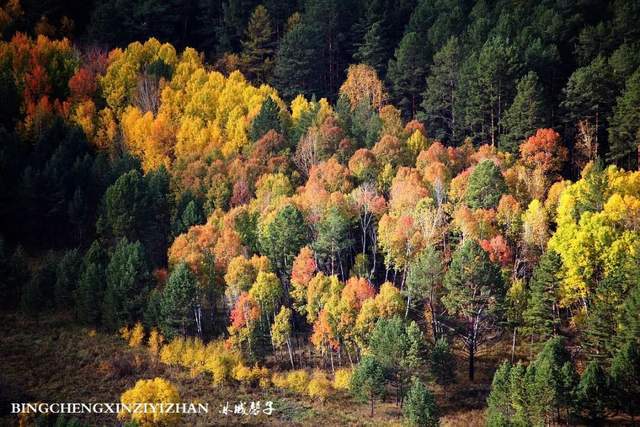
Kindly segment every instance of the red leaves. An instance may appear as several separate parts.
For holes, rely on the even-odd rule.
[[[567,159],[568,155],[568,151],[562,144],[559,133],[552,129],[538,129],[536,133],[520,146],[521,159],[525,165],[531,168],[540,167],[545,174],[551,174],[555,175],[560,172],[563,164]]]
[[[513,259],[513,255],[511,249],[508,244],[502,236],[503,235],[498,235],[489,240],[482,240],[479,242],[481,246],[489,255],[491,261],[500,264],[502,267],[506,267],[512,263]]]
[[[243,292],[239,297],[230,314],[231,326],[234,330],[238,330],[246,326],[259,319],[261,315],[261,311],[259,306],[253,297],[250,296],[247,292]]]

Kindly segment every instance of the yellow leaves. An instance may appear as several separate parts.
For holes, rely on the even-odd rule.
[[[352,370],[347,368],[340,368],[335,371],[333,384],[333,388],[337,390],[341,390],[345,391],[349,390],[351,381],[352,374]]]
[[[176,387],[168,381],[157,377],[151,380],[141,380],[137,381],[134,387],[128,390],[123,393],[120,400],[123,405],[134,405],[141,402],[148,403],[180,403],[180,397]],[[168,426],[177,425],[180,420],[180,414],[160,411],[132,411],[132,413],[123,411],[118,414],[119,420],[128,420],[133,421],[142,427],[147,427],[161,425]]]
[[[313,374],[311,379],[308,385],[307,392],[309,396],[313,399],[317,399],[323,402],[327,399],[331,392],[332,386],[331,382],[323,371],[317,370]]]
[[[152,112],[143,113],[136,107],[129,106],[123,113],[121,119],[121,123],[123,131],[125,144],[130,151],[141,159],[143,168],[146,171],[154,170],[163,165],[169,168],[174,144],[173,130],[168,119],[165,114],[159,114],[155,119]]]
[[[148,346],[149,350],[153,357],[158,357],[165,341],[163,336],[158,331],[156,328],[152,328],[149,335],[148,342]]]
[[[428,141],[427,139],[420,130],[415,130],[407,140],[406,143],[409,151],[414,159],[419,155],[421,151],[428,148]]]
[[[523,215],[523,239],[525,243],[533,247],[537,248],[542,252],[546,248],[547,240],[549,239],[548,222],[547,214],[546,210],[540,201],[535,198],[529,205],[526,211]]]

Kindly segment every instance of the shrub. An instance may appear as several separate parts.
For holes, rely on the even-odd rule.
[[[137,347],[141,345],[144,339],[145,334],[143,325],[138,321],[131,330],[129,336],[128,343],[130,347]]]
[[[341,368],[335,372],[333,384],[333,388],[337,390],[349,390],[351,381],[352,370],[347,368]]]
[[[151,380],[141,380],[137,381],[134,387],[124,392],[121,397],[121,404],[133,404],[141,402],[156,403],[176,403],[180,402],[180,397],[176,387],[166,380],[159,378],[155,378]],[[180,422],[180,414],[174,413],[163,413],[159,412],[138,412],[134,413],[122,412],[118,413],[118,418],[122,420],[132,421],[142,426],[157,425],[169,426],[176,425]]]
[[[331,391],[331,383],[324,372],[317,370],[313,374],[311,380],[308,385],[307,392],[310,397],[316,399],[316,398],[322,402],[326,400],[329,395]]]
[[[164,337],[160,334],[156,328],[152,328],[150,332],[148,340],[148,345],[150,353],[155,357],[159,356],[161,350],[164,343]]]

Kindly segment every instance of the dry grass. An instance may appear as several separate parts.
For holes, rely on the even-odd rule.
[[[319,419],[326,426],[398,426],[402,424],[402,410],[395,405],[392,394],[385,403],[376,402],[374,418],[369,417],[369,406],[355,401],[345,392],[335,392],[325,403],[313,402],[308,398],[272,389],[264,390],[241,387],[216,387],[205,374],[193,377],[187,370],[167,367],[154,361],[145,348],[131,348],[120,338],[76,326],[64,319],[50,317],[37,323],[6,314],[0,316],[0,332],[2,339],[0,350],[0,401],[40,401],[117,402],[123,391],[133,386],[138,379],[161,376],[176,384],[183,401],[209,402],[209,414],[184,416],[184,425],[220,425],[243,424],[278,425],[318,425]],[[441,408],[443,426],[468,426],[481,425],[483,421],[483,410],[497,359],[485,354],[477,363],[477,380],[471,384],[466,377],[466,365],[464,360],[459,361],[458,382],[445,388],[434,386],[434,392]],[[225,416],[219,413],[223,403],[273,400],[275,409],[273,416]],[[82,421],[98,425],[110,425],[116,422],[114,415],[87,415]],[[6,414],[0,414],[0,425],[15,425],[16,419]]]

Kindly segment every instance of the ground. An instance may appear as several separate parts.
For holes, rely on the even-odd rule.
[[[320,419],[325,426],[372,425],[402,425],[401,410],[390,395],[387,402],[376,402],[374,418],[369,417],[369,406],[355,401],[346,394],[332,395],[326,403],[311,402],[308,397],[289,394],[276,390],[247,389],[239,387],[216,387],[204,374],[194,377],[185,369],[173,368],[154,362],[146,348],[130,348],[119,337],[76,326],[63,317],[51,316],[37,320],[28,320],[14,314],[2,314],[0,318],[0,335],[3,341],[0,350],[0,402],[36,402],[40,401],[85,402],[118,402],[123,391],[133,386],[137,380],[159,376],[169,380],[178,387],[182,402],[209,402],[209,414],[184,416],[184,425],[220,425],[243,424],[280,425],[317,425]],[[442,413],[442,425],[483,426],[485,403],[494,369],[499,360],[487,352],[478,359],[476,379],[472,384],[465,378],[466,366],[464,359],[460,359],[458,382],[445,390],[438,386],[432,386]],[[219,413],[225,402],[254,401],[274,401],[275,412],[270,416],[226,416]],[[82,420],[93,425],[112,425],[116,422],[115,415],[88,415]],[[8,406],[3,404],[0,425],[17,425],[17,418],[7,413]],[[504,354],[509,351],[507,342],[491,347],[494,354]]]

